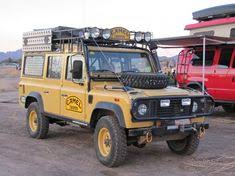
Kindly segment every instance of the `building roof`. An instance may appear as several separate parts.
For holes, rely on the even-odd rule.
[[[221,25],[229,24],[233,24],[234,23],[235,25],[235,17],[230,17],[228,18],[216,19],[208,21],[200,22],[192,24],[189,24],[185,26],[185,30],[190,30],[194,29],[207,27]]]
[[[229,17],[234,17],[235,15],[235,4],[227,4],[225,5],[217,6],[204,9],[194,12],[193,13],[193,19],[197,20],[198,21],[207,21],[213,19]]]

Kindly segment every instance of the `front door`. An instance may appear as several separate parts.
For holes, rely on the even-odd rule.
[[[219,58],[218,63],[214,72],[215,92],[215,97],[213,97],[217,100],[229,100],[230,91],[229,89],[231,82],[228,81],[228,74],[230,67],[231,60],[232,56],[233,50],[232,48],[222,48],[220,53],[220,57]]]
[[[43,87],[42,98],[43,98],[44,108],[45,112],[57,115],[61,114],[60,113],[60,90],[62,82],[62,66],[63,56],[59,54],[55,55],[46,55],[46,64],[47,68],[45,68],[44,73],[46,75],[45,77],[45,81],[42,87]]]
[[[65,60],[64,66],[65,64],[66,66],[65,71],[63,84],[61,88],[61,116],[77,121],[83,122],[85,119],[85,108],[87,84],[86,83],[85,68],[83,63],[83,78],[80,80],[72,80],[72,74],[71,72],[72,68],[72,64],[74,60],[80,60],[84,63],[84,58],[83,56],[78,54],[79,55],[72,56],[68,56]]]
[[[227,77],[228,85],[229,86],[228,89],[229,89],[228,92],[228,97],[227,97],[229,101],[231,101],[235,102],[235,48],[233,51],[233,54],[230,68],[229,69]]]

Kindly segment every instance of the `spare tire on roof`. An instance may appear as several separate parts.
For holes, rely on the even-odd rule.
[[[168,86],[168,78],[165,74],[159,73],[147,73],[129,72],[125,72],[127,73],[122,73],[120,77],[121,82],[125,85],[123,86],[127,86],[135,88],[146,89],[162,89]]]

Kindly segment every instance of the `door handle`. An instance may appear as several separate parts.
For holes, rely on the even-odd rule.
[[[48,94],[49,92],[50,91],[45,91],[42,93]]]
[[[68,97],[68,95],[66,94],[61,94],[62,97]]]

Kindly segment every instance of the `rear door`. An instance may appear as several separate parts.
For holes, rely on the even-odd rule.
[[[215,90],[215,94],[214,98],[217,100],[229,100],[230,98],[231,80],[229,82],[228,77],[230,66],[233,50],[233,48],[222,48],[220,51],[220,55],[218,61],[218,63],[214,71],[214,76]]]
[[[63,84],[61,88],[61,116],[78,121],[83,122],[85,119],[85,108],[87,84],[85,82],[86,78],[85,65],[85,61],[83,56],[79,54],[72,56],[68,56],[65,60],[64,65],[67,67],[63,70],[65,71],[63,83]],[[74,60],[79,60],[83,61],[83,77],[81,80],[77,80],[73,81],[72,78],[72,74],[71,72],[72,68],[72,64]]]
[[[60,115],[60,91],[62,83],[62,76],[61,78],[62,72],[62,65],[63,55],[57,54],[49,54],[51,55],[46,55],[46,64],[47,68],[45,70],[46,74],[45,79],[45,81],[43,85],[43,95],[42,93],[43,98],[44,108],[45,112],[57,115]]]

